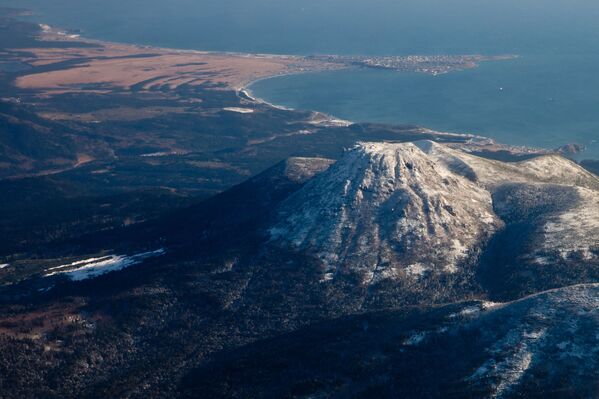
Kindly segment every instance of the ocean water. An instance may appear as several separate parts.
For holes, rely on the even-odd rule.
[[[258,82],[252,86],[253,93],[271,102],[295,108],[320,110],[350,120],[422,125],[439,130],[487,135],[503,142],[552,148],[574,142],[589,146],[583,157],[599,159],[599,44],[599,2],[591,0],[223,0],[5,0],[0,0],[0,6],[26,7],[35,11],[34,20],[83,31],[84,36],[115,41],[181,48],[284,54],[351,54],[386,55],[429,54],[516,54],[522,56],[517,60],[483,64],[480,68],[438,76],[375,70],[351,70],[281,77]]]
[[[270,102],[296,109],[316,109],[342,118],[360,122],[376,122],[418,125],[441,131],[471,133],[495,138],[499,141],[515,145],[557,148],[567,143],[582,143],[588,148],[579,158],[599,158],[599,81],[596,76],[599,57],[547,57],[530,55],[514,60],[483,64],[480,68],[435,76],[422,74],[362,69],[279,77],[257,82],[250,87],[253,94]],[[546,67],[557,63],[560,68]],[[564,73],[564,69],[576,72]]]

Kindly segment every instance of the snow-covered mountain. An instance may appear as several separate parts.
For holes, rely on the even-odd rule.
[[[494,252],[501,252],[502,261],[519,263],[524,271],[531,272],[526,268],[543,266],[547,269],[567,263],[597,263],[599,247],[599,179],[575,163],[557,155],[546,155],[520,162],[509,163],[483,158],[430,141],[410,143],[359,143],[327,170],[319,174],[282,202],[277,208],[275,220],[269,230],[270,238],[275,245],[309,255],[322,264],[321,282],[331,284],[347,275],[355,276],[365,288],[392,281],[409,291],[420,291],[431,283],[462,284],[463,280],[478,281],[497,273]],[[526,230],[519,229],[524,222]]]
[[[280,208],[280,222],[271,229],[272,238],[281,240],[294,247],[312,252],[321,259],[325,266],[323,280],[334,279],[336,274],[349,270],[360,273],[364,284],[398,276],[416,279],[427,273],[455,273],[463,262],[494,232],[501,227],[501,222],[493,212],[491,193],[475,182],[452,171],[446,166],[430,157],[415,144],[360,143],[327,171],[314,179],[284,202]]]
[[[322,158],[291,158],[210,199],[160,218],[92,239],[109,247],[113,252],[87,253],[46,264],[39,278],[3,288],[3,299],[18,304],[6,310],[0,330],[9,328],[30,297],[35,312],[45,312],[53,324],[40,325],[33,317],[23,341],[6,340],[0,366],[9,372],[23,373],[26,366],[14,366],[14,357],[58,377],[49,384],[70,393],[94,381],[93,389],[135,376],[136,387],[148,382],[174,397],[449,397],[596,396],[598,342],[599,222],[599,179],[572,161],[556,155],[543,155],[517,162],[488,159],[459,148],[430,141],[408,143],[359,143],[336,161]],[[63,352],[63,343],[76,337],[75,351]],[[72,273],[95,277],[74,283]]]

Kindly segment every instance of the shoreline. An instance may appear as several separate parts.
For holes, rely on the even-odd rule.
[[[310,112],[313,116],[314,120],[311,121],[312,124],[319,125],[328,124],[332,126],[340,126],[347,127],[356,124],[357,122],[345,119],[342,119],[320,111],[314,110],[306,110],[306,112]],[[237,95],[241,97],[242,94],[247,99],[256,103],[265,105],[275,109],[293,112],[300,112],[300,110],[280,105],[274,104],[254,95],[250,88],[251,85],[259,81],[279,77],[277,76],[271,76],[273,77],[262,78],[249,84],[244,88],[237,91]],[[280,76],[286,76],[295,75],[294,73]],[[320,122],[315,118],[321,117]]]
[[[594,161],[597,159],[580,157],[582,153],[574,154],[567,156],[556,149],[552,149],[505,143],[498,143],[494,138],[473,133],[459,132],[450,132],[433,129],[417,125],[417,129],[424,134],[435,134],[450,137],[467,139],[470,144],[475,146],[480,145],[502,146],[505,150],[516,153],[545,155],[556,154],[563,156],[578,163],[588,161]],[[282,76],[290,76],[300,74],[290,73],[288,74],[261,78],[251,82],[237,91],[238,96],[244,95],[245,99],[277,109],[288,111],[302,111],[293,108],[275,104],[255,95],[250,86],[257,82]],[[350,126],[357,123],[374,124],[379,124],[376,122],[359,122],[338,118],[330,114],[315,110],[305,110],[315,115],[324,116],[330,124],[340,126]],[[384,124],[391,126],[398,126],[401,124]],[[473,152],[472,149],[466,152]]]
[[[42,40],[51,41],[67,39],[71,41],[95,44],[102,46],[113,46],[123,48],[130,47],[137,50],[152,50],[168,54],[180,54],[233,57],[251,59],[279,60],[290,63],[286,65],[287,70],[267,74],[259,77],[246,79],[236,84],[230,86],[239,97],[244,96],[246,100],[268,106],[274,109],[286,111],[302,111],[293,108],[273,103],[256,95],[252,90],[253,85],[264,80],[287,76],[338,70],[345,70],[353,68],[367,68],[363,66],[339,63],[329,63],[323,60],[311,60],[312,64],[298,66],[292,63],[303,62],[315,56],[288,55],[223,51],[208,51],[193,49],[183,49],[159,47],[150,45],[114,42],[100,39],[87,38],[79,32],[72,34],[66,30],[43,23],[36,23],[42,31],[40,36]],[[349,126],[356,123],[371,123],[375,124],[378,122],[359,122],[344,119],[316,110],[302,110],[313,113],[315,120],[314,124],[328,124],[336,126]],[[487,138],[487,137],[469,133],[459,132],[446,133],[454,137],[479,138]],[[516,56],[460,56],[464,57],[475,57],[493,59],[510,59]],[[434,130],[421,127],[422,131],[432,131]],[[420,57],[418,56],[405,56],[409,57]]]
[[[40,39],[46,41],[58,41],[66,39],[77,42],[95,44],[102,46],[132,47],[138,50],[153,50],[168,53],[199,55],[210,55],[260,59],[264,59],[301,61],[305,60],[306,56],[295,55],[252,53],[248,53],[224,51],[208,51],[193,49],[183,49],[159,47],[148,45],[115,42],[85,37],[81,34],[71,34],[66,30],[43,23],[36,23],[41,30]],[[310,68],[302,68],[268,75],[245,81],[232,87],[238,97],[245,96],[245,99],[261,105],[265,105],[274,109],[286,111],[300,111],[293,108],[272,103],[255,95],[250,86],[262,81],[279,77],[336,70],[342,70],[352,68],[348,65],[334,64],[333,68],[331,64],[319,61],[318,67]],[[336,126],[349,126],[357,122],[339,118],[316,110],[305,110],[322,119],[314,124],[328,124]]]
[[[450,137],[457,137],[466,138],[480,142],[487,141],[503,145],[511,151],[523,153],[536,153],[541,155],[556,154],[562,156],[575,162],[581,164],[585,162],[599,162],[599,157],[589,156],[584,155],[589,149],[589,145],[581,144],[574,142],[566,142],[561,146],[553,148],[498,142],[495,138],[474,133],[460,132],[451,132],[425,127],[421,125],[415,125],[424,133],[432,133],[441,134]],[[277,109],[291,111],[303,111],[288,107],[272,103],[258,96],[251,90],[251,86],[256,83],[266,80],[284,76],[290,76],[302,74],[302,72],[264,77],[251,82],[238,90],[238,94],[241,93],[251,100]],[[369,124],[380,124],[392,126],[398,126],[402,123],[388,123],[368,121],[357,121],[338,118],[333,115],[319,111],[310,109],[305,111],[323,115],[333,121],[345,122],[348,126],[354,124],[362,123]],[[580,146],[584,149],[577,152],[568,153],[562,150],[573,145]],[[596,146],[598,141],[592,140],[590,146]],[[306,71],[305,73],[316,73],[316,71]],[[515,58],[520,58],[520,56],[515,56]],[[344,70],[351,69],[346,67]]]
[[[314,73],[335,70],[346,70],[353,67],[345,64],[327,64],[320,61],[314,64],[306,65],[293,64],[305,60],[306,56],[274,54],[258,54],[237,52],[209,51],[158,47],[147,45],[114,42],[97,39],[88,38],[78,33],[72,34],[65,30],[45,24],[37,23],[41,30],[40,35],[40,40],[49,41],[62,41],[66,40],[76,42],[95,44],[102,46],[113,46],[123,49],[130,48],[143,51],[154,50],[166,54],[214,55],[219,56],[254,59],[281,60],[287,69],[280,73],[276,72],[254,78],[250,78],[229,86],[240,96],[244,96],[246,100],[271,107],[271,108],[286,111],[300,111],[311,112],[315,119],[314,124],[328,124],[336,126],[349,126],[356,123],[366,123],[379,124],[376,122],[359,122],[338,118],[333,115],[323,113],[317,110],[299,110],[289,107],[272,103],[263,98],[257,96],[252,89],[253,85],[264,80],[307,73]],[[479,140],[491,138],[476,134],[461,132],[446,132],[448,136],[468,138],[473,138]],[[531,150],[536,147],[508,144],[509,147]],[[581,154],[572,157],[579,161],[592,158],[586,158]],[[555,149],[541,148],[538,149],[548,153],[556,152]],[[420,127],[423,132],[437,130]],[[390,126],[399,125],[391,122]]]

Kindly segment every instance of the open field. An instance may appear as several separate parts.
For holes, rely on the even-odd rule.
[[[56,33],[48,26],[42,30],[41,39],[50,42],[68,39],[79,45],[77,47],[43,48],[27,48],[27,54],[16,56],[15,60],[36,67],[46,67],[47,70],[40,72],[33,71],[16,79],[16,86],[23,89],[37,90],[45,94],[61,94],[83,90],[104,93],[114,90],[128,90],[139,91],[156,89],[173,90],[184,85],[197,86],[209,86],[215,88],[240,89],[246,84],[257,79],[284,74],[331,69],[338,69],[344,66],[339,64],[307,59],[303,57],[241,54],[221,54],[196,51],[182,51],[85,40]]]

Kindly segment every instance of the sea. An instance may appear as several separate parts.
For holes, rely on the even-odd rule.
[[[509,144],[541,147],[550,149],[573,143],[588,147],[578,158],[599,159],[599,6],[596,0],[104,0],[0,0],[0,6],[27,8],[35,12],[29,19],[79,31],[86,37],[129,43],[188,49],[278,54],[402,55],[467,54],[497,55],[511,54],[520,56],[513,60],[483,63],[479,68],[435,76],[415,73],[362,69],[300,74],[262,80],[250,86],[254,95],[274,104],[296,109],[321,111],[351,121],[418,125],[441,131],[478,134]]]

